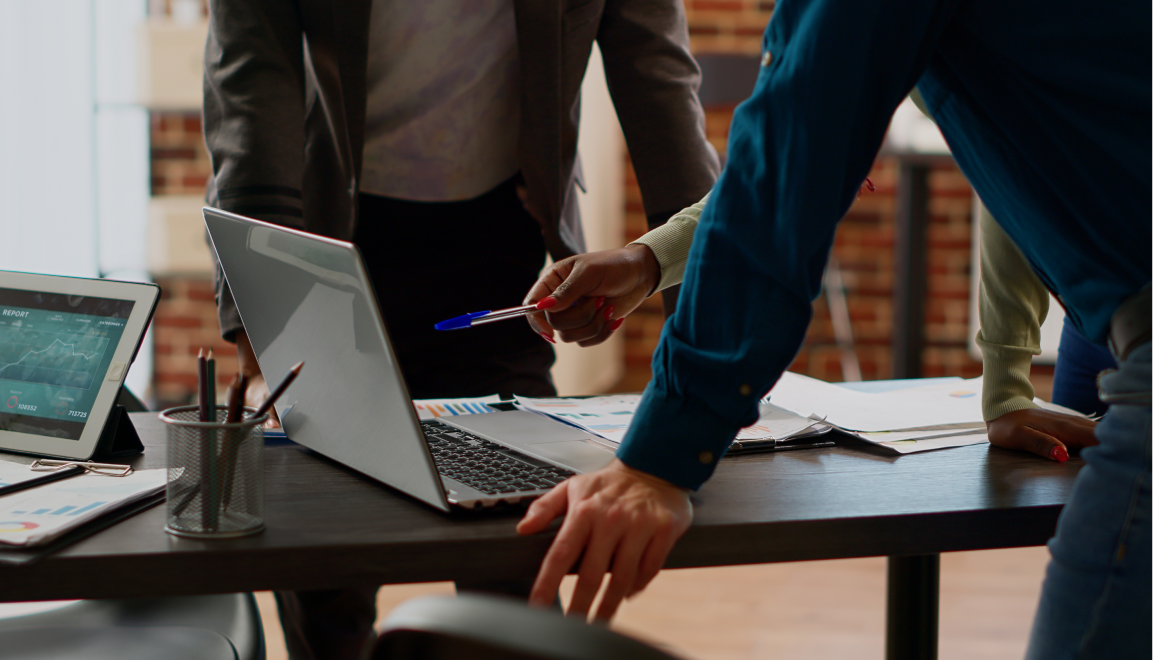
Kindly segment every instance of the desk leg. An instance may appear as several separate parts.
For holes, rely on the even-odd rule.
[[[888,558],[887,616],[886,627],[886,660],[936,660],[938,648],[938,622],[940,559],[938,554],[898,556]]]

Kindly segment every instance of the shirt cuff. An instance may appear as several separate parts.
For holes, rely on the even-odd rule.
[[[1029,379],[1033,351],[1026,347],[987,343],[979,333],[976,340],[982,351],[983,359],[982,398],[982,411],[985,421],[992,421],[1007,413],[1018,410],[1038,407],[1033,403],[1034,389]]]
[[[702,405],[689,400],[673,397],[659,390],[650,382],[624,440],[617,452],[617,458],[630,467],[653,475],[680,487],[696,490],[710,477],[739,429],[718,416]]]

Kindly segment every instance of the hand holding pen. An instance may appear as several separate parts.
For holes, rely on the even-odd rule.
[[[524,303],[535,303],[539,309],[547,310],[547,314],[535,314],[528,317],[529,325],[551,342],[555,331],[562,342],[574,342],[582,346],[596,345],[604,341],[621,327],[625,317],[654,292],[661,279],[661,269],[651,249],[640,243],[617,249],[579,255],[562,260],[547,269],[529,291]]]
[[[622,325],[624,317],[654,292],[661,279],[661,268],[651,249],[644,245],[634,244],[624,248],[580,255],[563,260],[550,267],[530,289],[523,306],[493,311],[474,312],[435,324],[436,330],[451,330],[467,328],[500,320],[525,316],[531,327],[547,341],[555,344],[554,331],[558,331],[561,341],[590,346],[603,342]]]

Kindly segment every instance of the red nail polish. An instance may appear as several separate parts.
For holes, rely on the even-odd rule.
[[[604,310],[604,317],[606,321],[611,320],[611,315],[615,309],[615,305],[609,304]]]
[[[604,304],[605,298],[603,295],[595,299],[595,309],[600,310]]]
[[[539,301],[536,305],[536,308],[542,310],[546,310],[556,305],[557,301],[554,297],[548,296]]]
[[[1050,458],[1059,462],[1065,462],[1070,458],[1067,451],[1064,447],[1058,446],[1054,446],[1050,453]]]
[[[624,323],[624,318],[620,318],[615,321],[613,321],[610,327],[610,331],[615,331]]]
[[[543,332],[538,333],[546,340],[552,344],[556,344],[556,340],[553,337]]]

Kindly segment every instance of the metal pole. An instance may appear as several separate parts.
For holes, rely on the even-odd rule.
[[[927,268],[927,242],[926,237],[929,214],[928,164],[901,161],[899,167],[895,221],[892,357],[893,378],[916,378],[922,376],[922,352],[924,345],[924,318]]]
[[[888,557],[888,569],[886,639],[886,660],[936,660],[938,647],[939,591],[940,558],[938,554]]]

